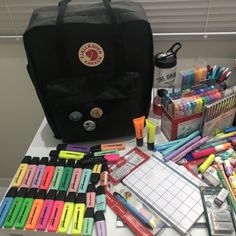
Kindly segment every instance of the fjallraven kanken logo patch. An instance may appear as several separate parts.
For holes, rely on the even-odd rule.
[[[104,52],[101,46],[96,43],[92,42],[90,42],[83,44],[80,48],[78,54],[79,60],[85,65],[90,67],[94,67],[99,65],[103,62],[104,58]]]

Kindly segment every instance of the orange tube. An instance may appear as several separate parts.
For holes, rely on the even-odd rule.
[[[135,129],[136,140],[137,146],[143,146],[144,129],[144,126],[145,116],[144,116],[137,118],[133,119],[133,121]]]

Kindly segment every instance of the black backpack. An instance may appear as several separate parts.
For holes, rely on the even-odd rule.
[[[62,0],[58,6],[45,7],[34,10],[28,27],[23,37],[28,61],[27,68],[41,103],[48,122],[56,138],[61,138],[66,142],[89,141],[99,139],[106,139],[129,135],[134,133],[132,119],[142,116],[148,116],[150,105],[153,80],[153,45],[151,28],[146,18],[145,12],[141,5],[137,3],[124,1],[111,3],[107,0],[102,3],[83,5],[67,5],[71,0]]]

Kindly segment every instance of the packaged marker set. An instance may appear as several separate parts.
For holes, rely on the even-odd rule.
[[[204,209],[204,212],[206,220],[208,227],[208,231],[210,236],[234,236],[236,232],[235,218],[231,208],[228,202],[228,191],[223,188],[219,187],[200,187],[200,191]]]

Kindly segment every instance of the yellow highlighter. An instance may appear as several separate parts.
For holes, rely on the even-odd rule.
[[[82,230],[83,226],[84,217],[86,206],[86,193],[79,193],[76,199],[75,204],[73,217],[72,224],[72,234],[75,235],[81,235]]]
[[[79,160],[83,158],[85,154],[81,152],[77,152],[64,150],[52,150],[49,155],[50,157],[54,157],[59,158],[57,157],[64,159],[70,159]]]
[[[27,171],[28,166],[31,160],[31,156],[25,156],[21,162],[21,164],[20,164],[14,177],[12,183],[12,187],[20,187],[24,179],[25,175]]]
[[[200,173],[204,173],[214,161],[215,160],[215,156],[216,155],[213,154],[209,155],[209,156],[200,166],[198,170]]]
[[[148,150],[154,150],[155,136],[155,134],[157,126],[155,123],[147,119],[146,120],[147,137],[147,146]]]
[[[68,231],[69,227],[71,223],[71,219],[73,214],[76,197],[76,193],[74,192],[69,192],[69,193],[66,198],[63,209],[59,224],[58,230],[57,231],[58,233],[62,233],[66,234]]]

